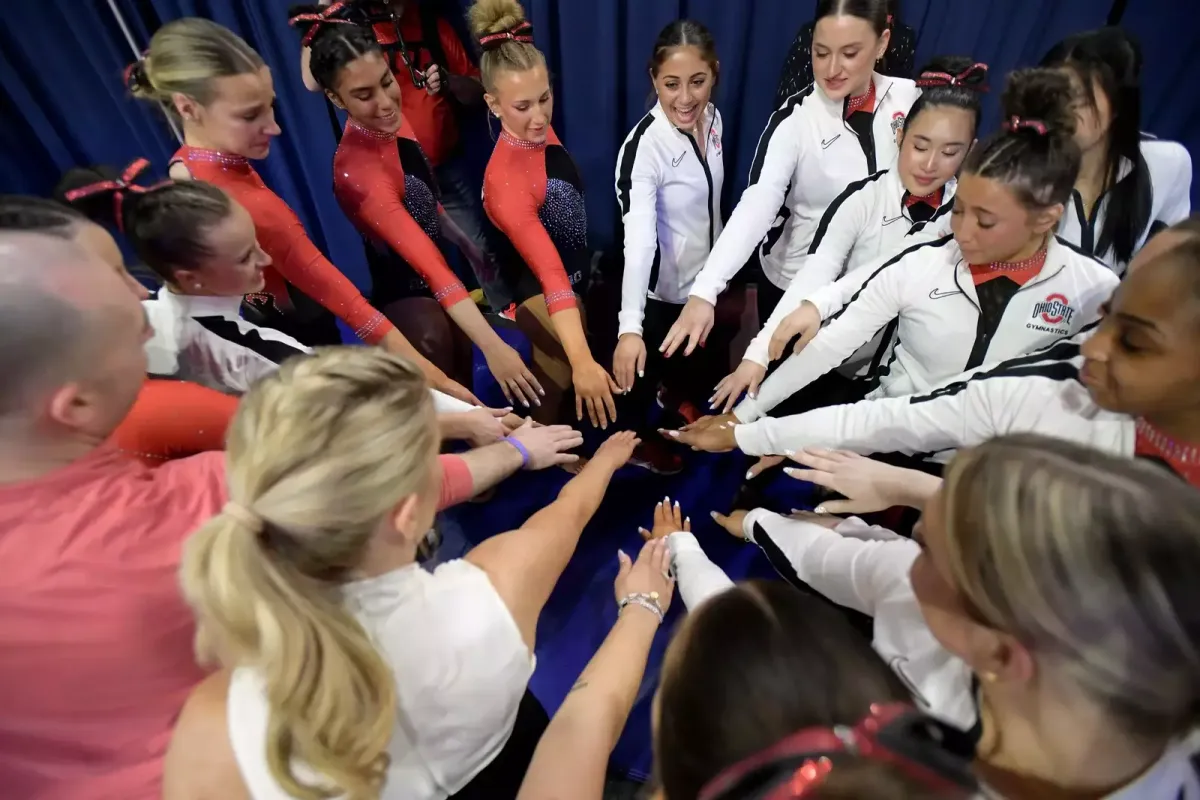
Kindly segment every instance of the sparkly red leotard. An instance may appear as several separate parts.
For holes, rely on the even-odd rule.
[[[550,314],[576,307],[575,292],[582,289],[590,268],[590,256],[586,242],[587,222],[582,183],[577,168],[551,128],[546,142],[538,144],[523,141],[502,133],[487,167],[484,184],[484,205],[489,217],[501,232],[505,234],[538,279]]]
[[[273,260],[272,266],[266,270],[266,290],[283,310],[292,305],[287,286],[291,284],[345,322],[360,338],[375,345],[395,327],[361,295],[358,290],[317,248],[308,237],[299,219],[281,198],[269,189],[246,158],[216,151],[184,146],[171,161],[183,163],[194,178],[219,186],[247,209],[255,224],[259,243]]]
[[[364,127],[351,120],[347,124],[334,160],[334,190],[343,211],[364,235],[384,243],[424,279],[435,299],[446,309],[469,297],[465,287],[452,271],[437,244],[440,237],[439,206],[432,172],[406,118],[398,134],[384,134]],[[373,302],[382,308],[407,294],[404,284],[411,279],[404,266],[385,262],[373,268]]]

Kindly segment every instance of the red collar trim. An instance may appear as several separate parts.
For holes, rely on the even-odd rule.
[[[865,94],[859,97],[847,97],[844,114],[844,118],[849,118],[852,114],[862,111],[868,113],[874,113],[876,102],[876,87],[872,79],[868,90]]]

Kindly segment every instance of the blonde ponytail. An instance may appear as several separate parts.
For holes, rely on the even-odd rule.
[[[495,94],[495,81],[498,74],[504,71],[522,72],[545,65],[545,57],[532,43],[510,40],[497,45],[484,47],[480,59],[481,80],[488,94]],[[526,21],[525,11],[517,0],[477,0],[468,10],[468,19],[473,35],[479,40],[490,35],[512,31]]]
[[[352,576],[379,526],[405,496],[429,494],[435,472],[437,438],[432,406],[421,372],[403,359],[369,348],[334,348],[292,360],[245,395],[231,428],[227,450],[230,504],[187,542],[182,569],[184,591],[198,618],[197,653],[203,660],[253,668],[264,678],[270,711],[266,756],[274,778],[287,793],[303,800],[343,796],[355,800],[378,797],[384,782],[397,709],[395,677],[366,632],[340,602],[340,585]],[[316,781],[306,782],[296,774],[297,763],[316,774]]]
[[[213,82],[218,78],[253,73],[263,68],[265,63],[259,54],[240,37],[217,23],[201,18],[183,18],[166,24],[155,33],[144,58],[127,70],[126,83],[134,98],[160,103],[172,114],[178,115],[173,102],[174,95],[181,94],[191,98],[203,106],[209,105],[215,97]]]

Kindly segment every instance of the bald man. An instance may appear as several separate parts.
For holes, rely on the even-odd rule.
[[[143,344],[151,334],[140,301],[116,272],[63,233],[0,233],[0,564],[0,771],[2,795],[25,798],[152,798],[160,795],[161,764],[175,717],[192,687],[205,675],[193,662],[193,617],[180,596],[176,575],[183,539],[224,504],[223,453],[204,454],[151,469],[105,442],[132,406],[143,383],[146,366]]]

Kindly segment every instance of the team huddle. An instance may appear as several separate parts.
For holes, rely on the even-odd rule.
[[[647,65],[655,103],[623,140],[613,170],[623,238],[620,256],[594,257],[580,170],[552,126],[555,96],[546,60],[518,0],[476,0],[468,12],[472,49],[428,6],[406,0],[335,0],[290,9],[304,84],[339,120],[332,193],[365,244],[372,288],[365,295],[312,241],[299,217],[254,168],[283,134],[274,113],[276,71],[236,32],[199,17],[166,22],[124,77],[133,97],[164,110],[184,139],[156,182],[151,162],[70,168],[51,198],[0,195],[0,560],[0,785],[15,798],[303,799],[609,798],[609,760],[649,678],[652,774],[638,795],[670,800],[778,798],[1200,798],[1200,594],[1200,217],[1191,215],[1192,160],[1183,147],[1140,131],[1141,47],[1116,26],[1070,35],[1034,66],[999,77],[968,53],[946,54],[912,70],[912,34],[885,0],[821,0],[780,85],[792,87],[762,131],[745,191],[724,218],[724,120],[713,99],[722,68],[715,36],[697,20],[677,19],[661,30]],[[583,530],[624,479],[706,480],[701,450],[748,470],[736,499],[702,509],[668,498],[639,513],[640,553],[618,552],[607,634],[560,705],[548,709],[529,687],[535,668],[553,668],[538,627],[553,594],[577,590]],[[459,559],[440,546],[439,513],[474,501],[488,520]],[[544,472],[558,494],[510,526],[490,490],[527,491],[521,471]],[[460,114],[485,109],[495,142],[480,186],[465,165]],[[724,534],[760,552],[779,580],[741,580]],[[779,508],[770,487],[810,485],[814,511]],[[1000,93],[1001,123],[983,129],[985,92]]]

